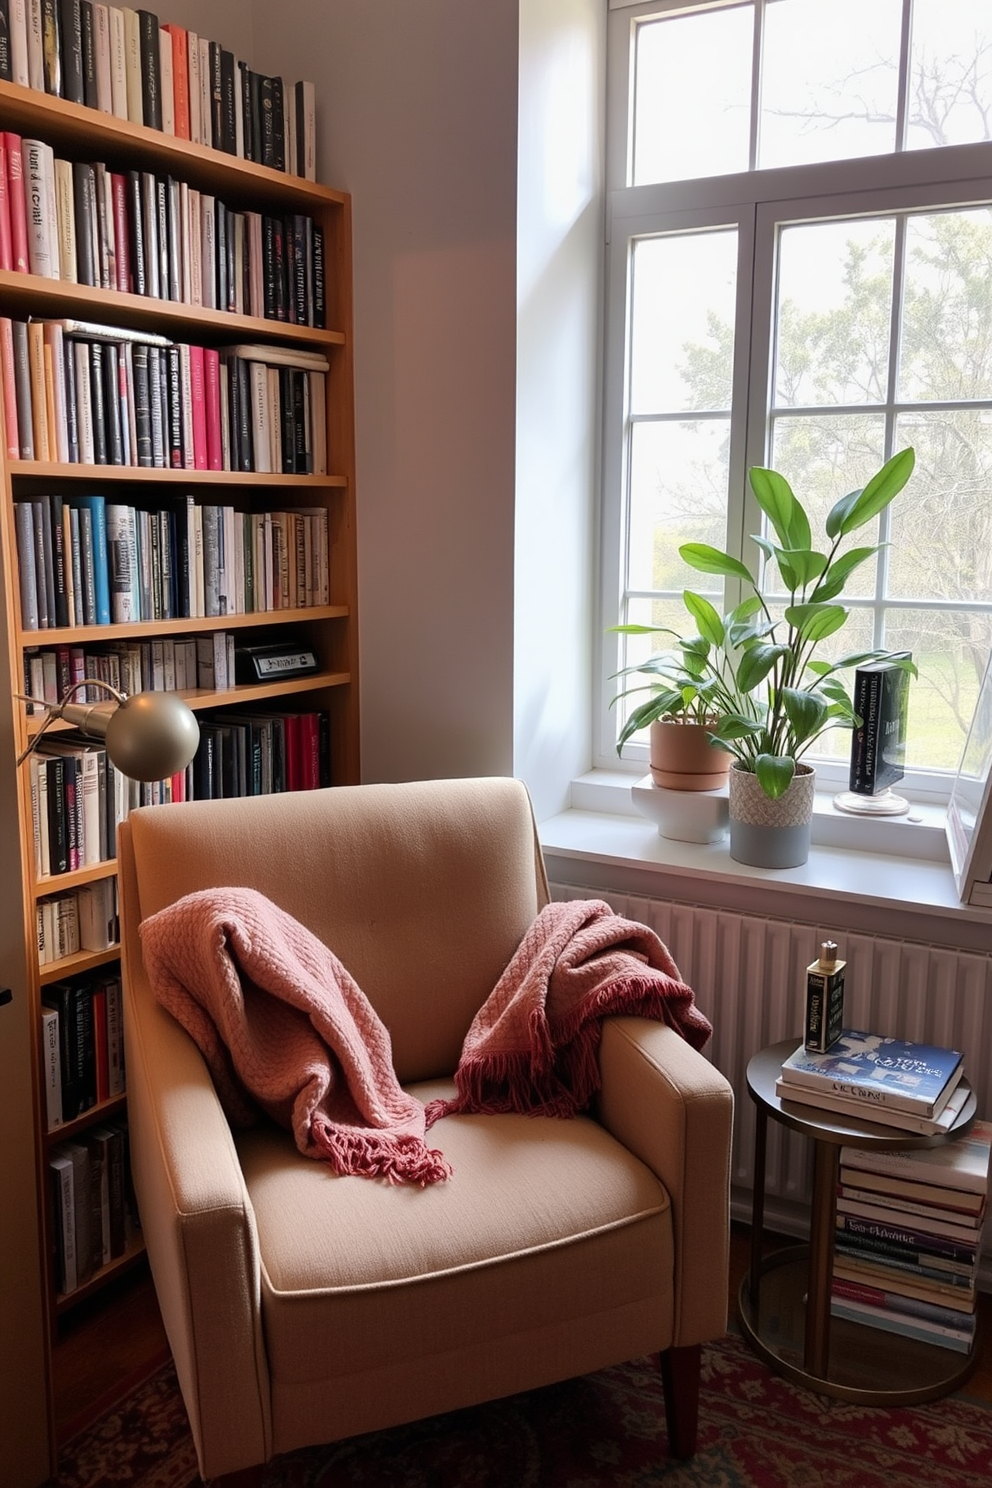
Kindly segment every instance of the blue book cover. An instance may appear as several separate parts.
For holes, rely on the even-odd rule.
[[[962,1054],[955,1050],[894,1039],[867,1032],[845,1029],[830,1050],[823,1053],[809,1052],[801,1045],[782,1063],[782,1081],[811,1088],[851,1096],[864,1101],[866,1106],[879,1105],[932,1117],[939,1114],[962,1075]]]
[[[88,508],[91,512],[96,614],[96,624],[109,626],[111,619],[105,497],[101,495],[74,495],[71,499],[71,505]]]

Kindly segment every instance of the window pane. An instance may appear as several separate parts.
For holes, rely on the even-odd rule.
[[[698,541],[725,548],[728,483],[729,418],[689,422],[669,421],[634,425],[631,432],[631,455],[628,589],[659,590],[704,589],[713,582],[684,564],[677,551],[684,542]]]
[[[779,417],[772,424],[771,466],[785,476],[810,518],[814,550],[825,551],[825,524],[828,513],[838,499],[865,484],[884,462],[885,420],[879,415],[825,415],[813,417]],[[875,592],[876,560],[871,558],[851,573],[839,602],[846,597],[867,597]],[[870,546],[879,539],[877,519],[844,541],[843,549]],[[782,593],[782,582],[776,571],[773,586]]]
[[[906,764],[922,768],[953,770],[957,768],[992,641],[992,617],[987,613],[927,610],[890,611],[887,621],[884,643],[894,650],[910,650],[921,674],[911,685]]]
[[[898,443],[915,447],[917,463],[909,483],[891,507],[891,541],[888,592],[891,597],[986,602],[992,601],[992,409],[903,415],[898,422]]]
[[[736,291],[737,231],[718,232],[637,240],[634,247],[632,281],[631,413],[729,409],[731,401],[734,311]]]
[[[887,391],[891,317],[894,223],[890,218],[785,227],[779,235],[779,274],[775,358],[775,401],[779,407],[883,402]]]
[[[792,0],[772,0],[766,8],[760,120],[759,165],[763,168],[886,153],[894,150],[900,44],[901,0]]]
[[[900,353],[899,396],[903,401],[992,398],[992,210],[986,207],[963,211],[912,216],[907,220],[905,284]]]
[[[987,0],[915,0],[913,11],[910,86],[906,146],[911,149],[975,142],[992,139],[992,9]]]
[[[735,172],[748,169],[753,10],[749,5],[649,22],[636,27],[633,127],[633,185],[638,185]]]

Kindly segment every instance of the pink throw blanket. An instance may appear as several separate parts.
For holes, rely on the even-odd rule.
[[[604,1016],[627,1014],[666,1021],[698,1050],[712,1034],[711,1025],[695,1004],[693,991],[681,981],[676,965],[660,938],[649,928],[616,915],[605,902],[592,900],[549,904],[537,917],[466,1035],[455,1077],[457,1097],[431,1102],[427,1108],[427,1128],[443,1116],[464,1113],[521,1112],[569,1117],[587,1106],[600,1086],[598,1054]]]
[[[328,1160],[335,1171],[423,1185],[445,1179],[451,1171],[442,1154],[426,1146],[424,1106],[401,1089],[394,1073],[388,1032],[346,968],[311,932],[261,894],[251,889],[223,888],[194,892],[144,921],[140,928],[144,961],[155,996],[195,1040],[205,1058],[226,1113],[233,1124],[248,1125],[258,1119],[253,1100],[280,1124],[291,1129],[302,1154]]]
[[[292,1132],[303,1155],[328,1160],[335,1172],[426,1185],[450,1177],[450,1165],[424,1142],[426,1128],[445,1115],[512,1111],[569,1117],[587,1106],[599,1087],[598,1050],[604,1016],[623,1013],[668,1021],[695,1049],[703,1046],[712,1031],[662,942],[649,928],[618,916],[600,900],[550,904],[538,915],[467,1033],[455,1078],[457,1096],[426,1107],[401,1089],[393,1069],[388,1032],[346,968],[312,933],[256,890],[220,887],[191,894],[141,923],[143,958],[155,997],[191,1035],[205,1057],[225,1111],[235,1125],[250,1125],[257,1117],[256,1104]]]

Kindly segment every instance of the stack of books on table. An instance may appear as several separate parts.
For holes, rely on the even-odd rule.
[[[780,1099],[929,1136],[951,1129],[968,1099],[968,1083],[962,1083],[963,1063],[961,1052],[946,1048],[903,1041],[847,1028],[825,1053],[808,1052],[801,1043],[784,1062],[775,1089]]]
[[[842,1146],[838,1195],[831,1311],[835,1316],[967,1354],[975,1337],[976,1278],[987,1199],[992,1132],[991,1124],[976,1121],[965,1136],[936,1148],[901,1153]]]

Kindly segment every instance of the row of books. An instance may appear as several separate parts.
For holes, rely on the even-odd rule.
[[[117,944],[119,937],[119,925],[115,878],[106,878],[64,894],[47,896],[36,903],[36,920],[39,964],[44,966],[84,951],[102,952]]]
[[[331,782],[329,714],[323,710],[292,712],[233,712],[200,717],[200,743],[191,765],[165,781],[151,784],[130,781],[115,769],[102,745],[70,735],[44,738],[29,757],[33,847],[36,872],[41,880],[114,859],[116,852],[116,828],[136,806],[270,794],[327,787]],[[79,949],[105,949],[115,938],[104,939],[116,925],[116,900],[108,904],[94,885],[79,893],[93,898],[86,911],[93,926],[87,937],[103,943],[83,945],[77,896],[74,944],[70,940],[74,918],[71,905],[63,911],[68,926],[62,932],[55,917],[58,900],[52,897],[50,915],[52,946],[68,955]]]
[[[826,1052],[811,1052],[801,1044],[785,1059],[775,1088],[779,1098],[914,1132],[933,1135],[951,1129],[966,1103],[969,1086],[962,1082],[964,1070],[961,1052],[846,1028]]]
[[[161,23],[154,12],[81,0],[12,0],[0,10],[0,77],[128,121],[309,179],[316,179],[315,91],[312,84],[254,72],[220,44],[173,23]]]
[[[225,691],[235,686],[233,633],[218,631],[199,636],[157,638],[147,641],[115,641],[100,649],[69,645],[25,650],[25,695],[54,705],[70,698],[81,703],[106,701],[109,695],[104,687],[79,685],[86,679],[102,682],[129,696],[142,691]],[[26,709],[29,716],[36,711],[29,702]]]
[[[322,329],[326,321],[323,230],[307,214],[277,215],[238,210],[174,177],[133,170],[118,173],[102,162],[71,161],[57,156],[46,141],[0,132],[0,269]]]
[[[976,1283],[987,1204],[992,1126],[977,1120],[964,1136],[935,1148],[901,1153],[844,1146],[841,1150],[831,1307],[833,1315],[903,1337],[966,1353],[973,1347],[976,1327]]]
[[[122,1116],[94,1126],[74,1140],[55,1143],[51,1150],[48,1163],[52,1220],[50,1228],[55,1289],[62,1296],[73,1293],[99,1270],[126,1252],[139,1222],[130,1178],[127,1122]]]
[[[124,1093],[125,1085],[121,983],[118,974],[82,977],[42,987],[42,1053],[47,1125],[50,1131],[71,1121],[90,1108]]]
[[[21,623],[25,631],[182,618],[209,618],[328,605],[330,598],[328,517],[324,507],[247,513],[231,507],[197,503],[192,496],[157,510],[137,508],[93,494],[47,495],[14,503]]]
[[[245,344],[214,349],[171,342],[165,337],[71,320],[22,322],[0,317],[0,349],[7,450],[11,459],[182,470],[231,470],[260,473],[327,474],[325,379],[330,363],[319,354]]]

